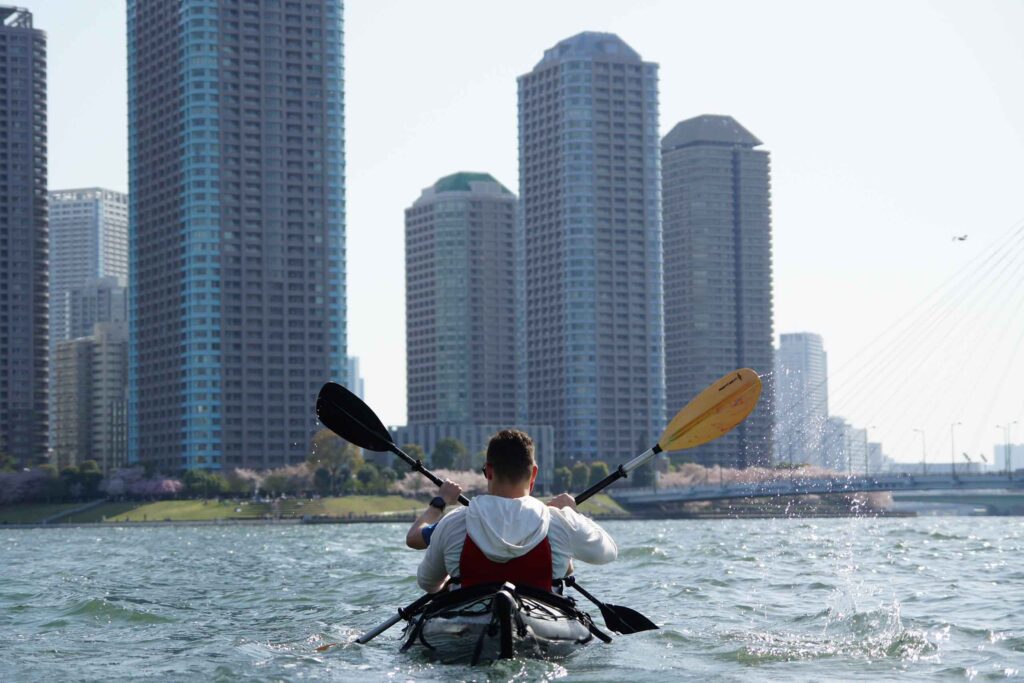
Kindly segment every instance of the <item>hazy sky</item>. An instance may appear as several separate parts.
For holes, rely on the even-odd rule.
[[[405,422],[403,209],[439,177],[460,170],[488,171],[513,190],[517,189],[516,76],[529,71],[553,43],[584,30],[616,32],[647,60],[660,63],[660,120],[663,134],[682,119],[705,113],[731,114],[763,141],[772,155],[775,332],[812,331],[823,334],[832,371],[844,367],[831,381],[832,407],[883,440],[888,454],[905,461],[920,458],[923,428],[929,460],[949,461],[951,424],[957,421],[957,450],[991,453],[998,423],[1019,419],[1015,440],[1024,440],[1024,364],[1018,332],[1024,329],[1023,277],[969,265],[963,286],[978,290],[942,319],[926,319],[864,354],[856,355],[892,324],[926,315],[921,300],[974,257],[994,251],[996,240],[1024,218],[1024,2],[712,2],[591,0],[510,2],[385,0],[349,0],[345,10],[349,351],[361,358],[369,402],[389,425]],[[50,185],[53,189],[97,185],[123,189],[127,187],[124,3],[119,0],[25,0],[49,38]],[[1024,249],[1018,241],[1007,249],[1012,258]],[[907,393],[889,391],[897,380]],[[956,337],[956,348],[938,346]]]

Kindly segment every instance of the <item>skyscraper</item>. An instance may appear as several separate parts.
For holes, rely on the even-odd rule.
[[[54,370],[56,438],[54,444],[55,464],[59,467],[79,464],[87,459],[95,460],[103,473],[124,465],[126,460],[127,354],[128,339],[127,322],[97,322],[91,335],[57,343]]]
[[[477,425],[511,423],[516,419],[515,330],[515,248],[516,196],[488,174],[461,172],[442,178],[424,192],[405,212],[408,424],[452,423]]]
[[[0,178],[0,297],[0,451],[27,465],[47,458],[48,286],[47,153],[46,38],[43,32],[33,28],[32,14],[25,9],[5,6],[0,7]]]
[[[668,402],[675,411],[717,378],[738,367],[749,367],[769,378],[773,365],[773,319],[769,153],[755,148],[763,144],[731,117],[705,115],[679,122],[662,140],[663,200],[666,316],[665,333]],[[771,461],[772,397],[771,381],[767,379],[763,399],[753,413],[733,431],[686,454],[706,464],[721,464],[743,467]]]
[[[94,458],[104,470],[125,464],[127,376],[127,291],[117,276],[90,279],[64,292],[63,303],[58,310],[51,309],[51,322],[60,317],[62,338],[51,344],[49,383],[50,445],[59,467]],[[86,450],[81,447],[81,439],[89,439],[94,430],[104,433],[100,445],[91,444]],[[124,355],[123,364],[110,362],[111,348]],[[94,399],[92,392],[95,387],[102,396]],[[102,420],[102,424],[91,424],[93,418]],[[67,434],[61,434],[61,430],[72,430]],[[92,410],[93,405],[103,407]]]
[[[305,458],[315,426],[312,413],[318,389],[326,379],[344,381],[346,352],[345,313],[342,1],[322,0],[261,4],[239,0],[180,0],[165,2],[128,1],[130,244],[130,460],[148,462],[165,471],[193,468],[273,467]]]
[[[127,194],[99,188],[50,191],[48,195],[50,248],[49,253],[49,330],[50,366],[48,391],[50,444],[52,448],[56,442],[55,398],[57,390],[54,353],[59,342],[92,334],[94,322],[112,320],[99,311],[100,315],[92,320],[85,320],[80,313],[89,311],[87,304],[103,303],[98,295],[103,291],[107,304],[115,297],[116,320],[126,320],[126,309],[121,303],[127,283],[128,267]],[[98,278],[111,278],[114,282],[103,280],[103,287],[111,290],[96,289]],[[70,321],[73,316],[77,317],[79,324],[73,331]]]
[[[662,303],[662,258],[658,137],[658,69],[614,34],[584,32],[550,47],[532,71],[518,78],[522,272],[523,278],[523,381],[529,422],[554,426],[556,455],[561,461],[615,459],[649,445],[665,425],[665,399]]]
[[[49,193],[50,252],[50,344],[52,348],[60,341],[91,333],[91,326],[82,334],[73,334],[67,329],[68,297],[72,289],[81,287],[91,280],[104,277],[115,277],[119,286],[126,286],[128,275],[128,199],[126,194],[98,188],[75,190],[57,190]]]
[[[790,333],[781,335],[776,357],[774,381],[775,395],[775,419],[774,442],[776,461],[797,464],[802,463],[823,464],[822,443],[828,415],[827,378],[827,355],[820,335],[812,333]]]

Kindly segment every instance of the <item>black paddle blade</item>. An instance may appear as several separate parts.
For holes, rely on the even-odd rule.
[[[604,603],[601,607],[601,612],[607,628],[621,634],[629,634],[649,630],[655,630],[660,628],[644,615],[628,607]]]
[[[361,399],[339,384],[329,381],[320,390],[316,405],[316,412],[319,419],[325,426],[342,438],[364,449],[380,452],[390,451],[394,446],[389,433],[377,416]]]
[[[599,607],[607,628],[621,634],[629,634],[642,631],[658,629],[658,626],[637,611],[627,607],[603,603],[576,582],[574,576],[567,576],[564,584],[572,587],[594,604]]]

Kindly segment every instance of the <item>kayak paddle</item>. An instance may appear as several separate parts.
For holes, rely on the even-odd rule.
[[[640,455],[621,465],[606,477],[574,498],[578,505],[647,462],[660,452],[691,448],[709,442],[723,435],[742,422],[756,406],[761,390],[761,381],[752,369],[740,369],[729,373],[705,389],[685,406],[670,422],[655,445]]]
[[[729,373],[705,389],[685,406],[671,421],[653,447],[619,467],[606,477],[575,497],[576,505],[580,504],[619,479],[623,478],[661,452],[681,450],[698,446],[718,438],[742,422],[755,408],[761,392],[761,381],[752,369],[740,369]],[[436,485],[441,487],[442,481],[423,465],[422,461],[411,457],[394,444],[389,433],[375,413],[361,399],[339,384],[331,382],[324,385],[318,396],[316,411],[321,422],[339,436],[360,447],[377,452],[392,452],[409,464],[412,470],[420,472]],[[458,502],[468,506],[468,499],[461,495]]]
[[[741,369],[728,374],[705,389],[675,416],[652,448],[617,468],[615,472],[574,498],[577,505],[584,501],[647,462],[660,452],[690,448],[709,442],[728,432],[746,418],[757,404],[761,389],[760,379],[752,369]],[[376,415],[363,401],[339,384],[327,382],[321,390],[316,405],[316,412],[321,422],[339,436],[360,447],[373,451],[394,453],[438,486],[443,483],[418,460],[405,453],[393,443],[389,433]],[[572,576],[566,582],[599,607],[607,627],[611,630],[624,634],[659,628],[653,622],[631,608],[603,603],[576,584]],[[403,619],[409,619],[435,596],[428,592],[377,627],[359,637],[356,642],[365,644]],[[333,643],[319,647],[317,651],[324,651],[337,644]],[[468,500],[460,494],[459,501],[468,506]]]
[[[374,412],[357,396],[344,387],[334,382],[328,382],[320,390],[316,405],[317,416],[323,424],[340,437],[362,448],[377,452],[392,452],[406,462],[412,470],[422,474],[439,487],[443,484],[442,480],[424,466],[420,459],[414,459],[394,444],[388,431]],[[464,505],[468,505],[469,501],[463,494],[457,499]]]
[[[570,575],[563,580],[564,584],[572,587],[593,603],[599,608],[607,628],[621,634],[629,634],[649,630],[656,630],[660,628],[648,618],[632,608],[602,602],[594,596],[577,584],[574,576]]]
[[[359,644],[365,644],[393,626],[401,620],[408,620],[414,616],[434,598],[436,594],[427,593],[406,607],[398,609],[396,614],[386,621],[378,626],[357,638],[355,642]],[[341,643],[329,643],[316,648],[316,652],[323,652]],[[445,586],[442,591],[447,587]]]

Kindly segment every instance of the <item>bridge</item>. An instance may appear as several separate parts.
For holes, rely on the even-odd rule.
[[[640,487],[611,489],[608,493],[620,504],[637,507],[732,499],[857,493],[864,492],[955,491],[980,490],[1024,489],[1024,471],[1017,470],[1009,473],[921,474],[890,474],[817,478],[791,478],[762,482],[726,482],[716,485],[709,483],[702,485],[670,488]]]

